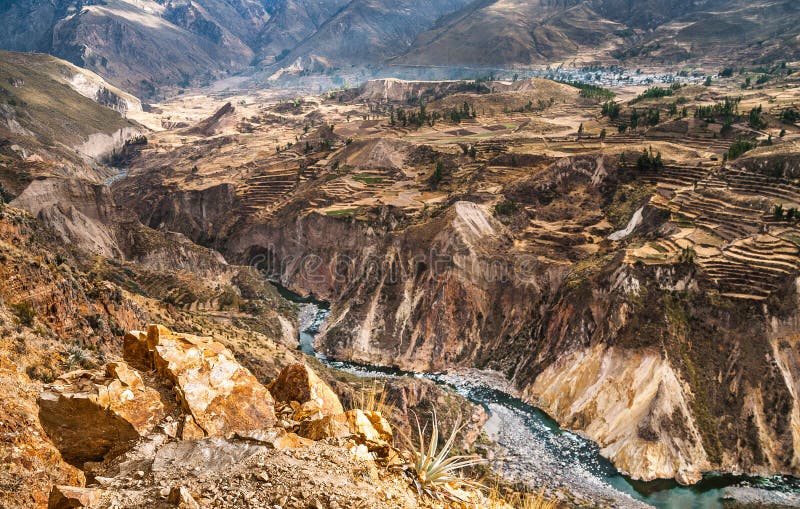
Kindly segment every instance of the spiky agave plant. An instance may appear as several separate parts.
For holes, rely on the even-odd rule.
[[[418,437],[418,442],[414,442],[401,431],[410,448],[414,459],[412,463],[405,468],[405,472],[410,476],[417,491],[420,496],[424,494],[436,499],[446,498],[459,499],[449,489],[451,484],[471,487],[479,489],[484,487],[476,481],[464,478],[459,475],[460,470],[476,465],[485,464],[487,460],[475,455],[451,455],[458,434],[464,427],[460,422],[460,417],[456,422],[449,437],[439,449],[439,425],[437,416],[434,410],[430,440],[426,445],[425,438],[425,432],[420,425],[419,418],[415,415]]]

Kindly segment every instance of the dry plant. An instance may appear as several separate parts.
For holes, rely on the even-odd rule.
[[[425,430],[421,426],[419,420],[415,414],[418,437],[418,441],[413,441],[403,433],[405,440],[411,449],[413,460],[410,464],[404,466],[404,470],[410,478],[420,496],[427,495],[435,499],[441,499],[446,498],[460,500],[450,489],[454,486],[468,487],[478,489],[484,489],[483,485],[474,480],[464,478],[458,474],[460,470],[470,467],[485,464],[487,460],[475,455],[451,455],[458,434],[465,426],[460,424],[460,418],[456,421],[449,437],[441,447],[439,447],[439,425],[437,416],[434,410],[430,440],[426,445]]]
[[[385,383],[374,379],[370,384],[363,384],[357,396],[357,400],[358,408],[366,412],[376,412],[384,414],[387,409]]]

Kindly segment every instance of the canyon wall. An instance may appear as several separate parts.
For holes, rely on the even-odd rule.
[[[567,265],[516,249],[512,234],[487,206],[464,200],[450,202],[426,220],[407,224],[388,207],[371,223],[310,212],[265,223],[247,223],[227,239],[227,256],[255,265],[294,290],[333,302],[329,323],[318,340],[318,348],[330,357],[415,370],[439,370],[465,365],[501,371],[516,384],[527,401],[544,409],[567,428],[579,430],[600,444],[603,454],[635,479],[675,478],[684,483],[695,482],[707,470],[754,473],[797,473],[798,435],[797,358],[790,346],[795,340],[797,299],[793,281],[781,290],[781,295],[764,303],[722,299],[706,291],[707,283],[691,262],[662,266],[627,262],[624,250]],[[597,194],[611,179],[602,160],[584,160],[555,166],[552,177],[567,187]],[[636,231],[641,235],[671,227],[657,207],[644,204]]]

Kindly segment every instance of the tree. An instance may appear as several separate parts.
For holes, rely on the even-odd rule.
[[[441,182],[444,176],[444,164],[442,160],[437,160],[435,164],[435,169],[429,180],[430,184],[434,187],[438,186]]]
[[[581,123],[578,129],[578,135],[580,136],[584,134],[584,127],[583,123]]]
[[[637,168],[639,171],[660,170],[663,166],[662,156],[660,152],[654,152],[651,146],[649,152],[645,149],[637,160]]]
[[[603,128],[600,133],[600,141],[605,140],[607,133],[605,128]]]
[[[748,118],[748,124],[751,128],[756,129],[762,129],[767,126],[767,122],[761,118],[762,107],[760,104],[759,106],[750,110]]]
[[[712,85],[712,80],[710,76],[708,76],[705,81],[704,84],[704,86],[708,87]]]

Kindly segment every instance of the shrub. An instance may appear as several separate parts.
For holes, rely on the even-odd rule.
[[[440,500],[444,498],[454,500],[455,496],[448,490],[450,484],[456,484],[476,488],[483,488],[477,481],[462,478],[458,473],[462,469],[487,463],[487,460],[474,455],[451,455],[458,434],[463,428],[458,419],[446,441],[439,449],[439,425],[436,413],[434,411],[430,441],[426,444],[424,436],[425,432],[421,427],[418,419],[416,419],[418,438],[416,443],[404,436],[413,455],[413,461],[402,468],[411,479],[414,486],[420,496],[427,495],[435,499]]]
[[[792,108],[789,108],[782,111],[781,116],[781,121],[786,124],[793,124],[797,123],[800,119],[800,112]]]
[[[726,155],[728,160],[732,160],[737,158],[756,147],[754,143],[744,140],[738,140],[732,144],[729,150]]]
[[[28,302],[19,302],[21,303],[11,304],[10,307],[12,311],[17,317],[19,321],[22,325],[28,326],[32,325],[36,316],[36,313],[32,305]]]
[[[442,160],[437,160],[436,162],[434,171],[429,180],[430,184],[435,187],[443,180],[444,176],[444,164]]]
[[[52,383],[56,378],[55,372],[51,369],[43,365],[32,365],[27,367],[25,371],[29,378],[40,381],[44,383]]]
[[[662,156],[660,152],[654,152],[651,146],[650,151],[644,150],[637,160],[637,168],[639,171],[658,170],[663,168]]]
[[[496,215],[500,215],[507,216],[514,214],[518,211],[518,207],[515,201],[507,199],[495,205],[494,209]]]

